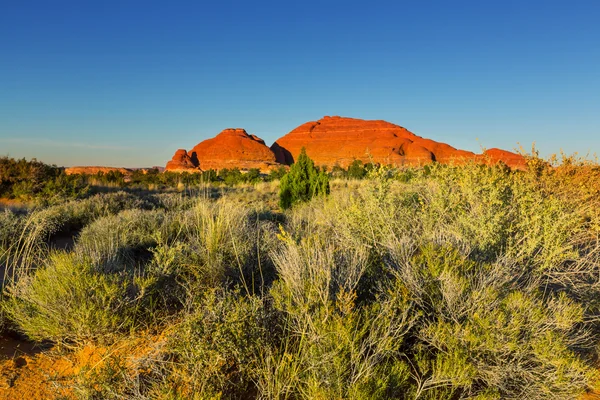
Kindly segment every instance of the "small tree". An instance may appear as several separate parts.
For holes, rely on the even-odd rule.
[[[289,172],[281,178],[279,195],[280,199],[279,204],[282,209],[286,209],[291,207],[296,203],[310,200],[313,196],[326,195],[330,193],[329,179],[326,173],[314,166],[314,162],[308,157],[303,147],[297,160],[290,168]]]

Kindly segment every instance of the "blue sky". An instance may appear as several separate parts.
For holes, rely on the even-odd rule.
[[[228,127],[240,127],[263,138],[269,144],[302,123],[329,115],[386,120],[403,126],[419,135],[473,151],[494,147],[516,149],[519,143],[529,149],[534,141],[543,156],[558,152],[600,153],[600,2],[596,1],[362,1],[244,1],[61,1],[3,1],[0,7],[0,155],[38,159],[60,165],[88,165],[141,166],[164,165],[177,148],[188,148]]]

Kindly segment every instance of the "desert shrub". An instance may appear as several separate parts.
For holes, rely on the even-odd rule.
[[[9,210],[5,210],[0,213],[0,248],[4,249],[8,248],[20,231],[22,221],[17,214]]]
[[[148,282],[140,276],[122,273],[109,274],[97,271],[91,263],[66,253],[52,253],[44,266],[37,269],[33,274],[24,276],[8,288],[7,296],[3,302],[3,308],[7,315],[17,328],[31,339],[37,341],[48,340],[61,343],[76,343],[91,339],[99,340],[106,339],[119,332],[126,332],[136,326],[136,315],[141,317],[140,309],[145,299],[145,292]]]
[[[115,352],[108,352],[107,356],[91,368],[86,368],[80,372],[73,387],[80,398],[120,399],[124,397],[132,399],[147,399],[160,398],[189,399],[254,398],[257,392],[256,385],[262,353],[268,344],[265,309],[262,300],[253,296],[245,296],[236,291],[225,291],[212,289],[194,300],[180,317],[159,340],[152,351],[143,352],[134,358]]]
[[[465,166],[457,168],[434,165],[427,170],[418,171],[408,183],[391,179],[384,169],[374,169],[369,180],[358,192],[334,194],[331,200],[312,202],[289,213],[289,239],[301,244],[313,233],[332,241],[333,254],[349,255],[358,248],[367,248],[353,306],[360,315],[384,300],[381,290],[405,294],[410,303],[408,319],[412,327],[399,342],[411,344],[393,349],[378,363],[380,371],[372,374],[382,386],[372,383],[353,386],[347,373],[361,361],[344,362],[327,356],[327,337],[308,333],[327,329],[319,322],[336,320],[329,314],[322,315],[315,304],[296,307],[296,318],[306,323],[291,326],[311,343],[321,345],[315,359],[326,360],[327,372],[303,363],[299,344],[295,347],[294,362],[288,361],[277,352],[268,359],[270,368],[261,387],[268,392],[310,398],[321,396],[373,398],[376,392],[360,392],[358,388],[381,388],[384,398],[549,398],[574,398],[591,384],[597,375],[591,362],[593,356],[592,323],[596,310],[597,279],[591,275],[598,272],[597,242],[588,237],[587,245],[582,245],[581,205],[536,189],[540,183],[527,175],[500,167]],[[328,265],[345,265],[322,256],[306,259],[305,252],[321,252],[319,241],[311,241],[308,250],[297,251],[283,262],[280,255],[274,255],[280,278],[272,292],[278,306],[290,319],[290,299],[305,299],[320,282],[341,282],[327,275]],[[331,328],[337,347],[330,354],[343,355],[344,324]],[[290,281],[282,265],[294,266],[291,270],[308,271]],[[303,380],[307,369],[319,371],[312,386]],[[313,298],[330,299],[337,291],[330,289]],[[392,377],[391,366],[402,372],[389,383],[382,376]],[[359,326],[368,326],[373,317],[367,317]],[[359,329],[354,328],[355,338],[360,341]],[[290,341],[294,334],[288,333],[283,335]],[[330,382],[341,382],[337,387]]]
[[[266,179],[268,181],[273,181],[280,180],[287,172],[287,171],[286,167],[282,166],[279,167],[275,169],[272,169],[269,173],[269,174]]]
[[[269,398],[387,398],[402,393],[407,389],[408,365],[398,357],[398,352],[414,321],[410,299],[401,291],[381,292],[377,302],[361,307],[356,304],[356,290],[366,267],[367,253],[365,247],[343,248],[337,244],[318,235],[307,235],[298,242],[284,231],[281,236],[284,246],[273,254],[279,278],[271,291],[275,308],[283,314],[282,328],[284,345],[270,351],[263,362],[259,387],[263,396]]]
[[[119,270],[127,266],[131,267],[142,264],[150,258],[150,253],[149,249],[156,245],[159,234],[166,240],[171,237],[176,235],[179,228],[178,221],[171,219],[172,215],[162,210],[144,210],[135,209],[131,210],[125,210],[118,214],[106,216],[95,221],[82,229],[76,242],[74,251],[80,256],[91,260],[94,264],[110,270]]]
[[[156,204],[156,207],[171,211],[185,209],[195,204],[195,199],[187,196],[181,193],[159,193],[152,196],[152,198]]]
[[[329,174],[332,178],[347,178],[348,176],[348,172],[338,164],[336,163],[332,168],[332,169]]]
[[[253,169],[248,170],[244,177],[244,180],[249,183],[257,183],[261,181],[261,175],[260,170],[256,168],[251,168]]]
[[[527,285],[519,285],[505,265],[492,265],[471,260],[454,250],[430,245],[420,249],[408,259],[404,249],[392,249],[390,264],[398,280],[403,284],[421,313],[415,334],[419,344],[412,350],[412,373],[422,391],[428,391],[431,399],[450,395],[471,396],[490,396],[494,398],[547,398],[552,395],[562,398],[576,397],[597,375],[586,360],[577,351],[590,345],[588,333],[581,327],[584,319],[584,308],[562,293],[544,295]]]
[[[260,299],[221,291],[210,291],[192,308],[168,339],[168,346],[172,360],[176,367],[172,369],[170,380],[174,380],[180,389],[179,395],[183,397],[206,398],[243,398],[255,392],[256,371],[264,348],[265,333],[263,326],[264,318]]]
[[[112,193],[98,194],[85,199],[69,201],[41,209],[39,212],[43,214],[54,215],[55,222],[60,232],[68,233],[69,232],[79,230],[97,219],[105,216],[114,215],[124,210],[136,209],[147,210],[154,208],[156,204],[132,194],[120,191]]]
[[[54,237],[60,234],[73,235],[84,226],[101,217],[117,213],[124,209],[139,208],[152,208],[152,204],[135,196],[122,192],[96,195],[86,199],[65,201],[59,204],[46,207],[36,207],[29,214],[22,216],[4,214],[4,218],[0,219],[0,223],[2,227],[0,240],[4,253],[5,274],[10,280],[16,278],[30,269],[43,262],[49,249],[48,245]]]
[[[2,243],[3,249],[2,265],[4,274],[3,286],[17,279],[21,275],[26,274],[32,269],[43,262],[49,250],[47,244],[49,237],[59,231],[64,217],[59,209],[53,208],[35,210],[28,215],[17,218],[12,218],[12,226],[9,224],[5,225],[6,232],[12,234],[9,236],[5,236]],[[3,222],[8,222],[8,219]]]
[[[361,160],[354,160],[350,165],[348,168],[347,174],[348,178],[355,179],[362,179],[366,176],[367,172],[367,170],[365,169]]]
[[[290,168],[289,172],[280,179],[280,208],[287,209],[299,202],[304,202],[310,200],[313,196],[327,195],[330,191],[328,175],[314,166],[314,162],[307,156],[304,147],[295,163]]]
[[[42,189],[38,195],[42,198],[48,201],[56,202],[62,199],[74,199],[83,198],[89,194],[89,187],[85,181],[80,176],[74,175],[68,175],[63,170],[53,179],[46,180]]]
[[[230,169],[225,168],[218,171],[218,175],[219,179],[221,179],[226,185],[233,186],[237,184],[245,182],[245,177],[243,173],[238,168],[234,168]]]
[[[27,225],[32,214],[42,221],[35,237],[43,237],[57,227],[84,225],[72,255],[52,255],[45,264],[44,248],[30,248],[41,268],[30,271],[10,287],[3,309],[20,330],[40,339],[80,341],[95,324],[99,330],[132,331],[141,324],[149,325],[161,335],[151,355],[140,358],[119,356],[85,378],[83,394],[98,398],[196,398],[501,399],[575,398],[595,382],[599,326],[600,222],[596,166],[571,162],[555,167],[533,160],[528,171],[512,171],[505,166],[439,165],[400,170],[384,166],[367,166],[365,179],[331,181],[332,194],[301,201],[280,213],[271,210],[278,183],[220,186],[217,201],[204,194],[172,193],[120,201],[105,197],[35,211],[23,217],[8,213],[0,217],[4,240]],[[321,175],[307,157],[280,182],[290,194],[290,176],[304,177],[301,193],[310,192],[310,177]],[[90,310],[89,326],[83,322],[81,309]],[[100,310],[100,304],[113,312],[115,322]],[[105,200],[114,203],[109,212],[101,207]],[[67,321],[59,332],[57,314]],[[161,322],[167,312],[169,324]]]
[[[154,204],[146,200],[125,192],[114,192],[116,193],[98,194],[85,199],[64,201],[54,205],[44,206],[34,208],[29,214],[26,219],[31,219],[33,224],[44,223],[53,226],[53,231],[48,231],[44,234],[50,237],[53,233],[60,232],[67,232],[80,229],[91,222],[100,217],[116,214],[123,210],[130,209],[150,209],[154,207]]]

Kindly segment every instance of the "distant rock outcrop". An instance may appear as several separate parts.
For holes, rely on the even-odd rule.
[[[522,168],[525,164],[524,158],[514,153],[497,149],[490,149],[482,155],[477,155],[471,152],[457,149],[447,144],[420,137],[400,126],[381,120],[364,120],[335,116],[337,117],[325,117],[317,121],[305,123],[276,141],[271,147],[278,163],[291,164],[299,154],[302,147],[306,148],[307,153],[318,165],[347,167],[356,159],[366,162],[371,161],[384,164],[419,166],[435,161],[442,163],[461,163],[471,160],[488,163],[504,162],[511,167]]]
[[[504,150],[496,148],[492,148],[484,151],[482,155],[478,155],[478,159],[482,162],[489,164],[495,164],[501,161],[503,162],[512,168],[519,169],[527,169],[527,163],[526,159],[522,156],[518,154]]]
[[[522,156],[508,151],[497,149],[486,150],[483,154],[457,149],[447,144],[420,137],[400,126],[381,120],[368,120],[340,117],[327,117],[301,125],[276,141],[270,148],[257,136],[248,134],[244,129],[226,129],[213,138],[202,141],[189,151],[180,148],[166,166],[167,171],[187,171],[192,172],[212,169],[237,168],[244,170],[256,168],[266,172],[279,165],[289,165],[293,163],[303,146],[317,165],[332,167],[336,165],[346,168],[355,160],[400,166],[419,166],[434,162],[459,164],[470,161],[492,164],[502,161],[512,168],[522,169],[526,167],[526,161]]]
[[[166,164],[166,170],[171,171],[185,171],[190,170],[197,169],[198,165],[197,157],[194,161],[190,156],[185,149],[178,149],[171,160]]]
[[[167,163],[166,170],[171,171],[187,171],[232,168],[238,168],[244,170],[257,168],[265,173],[277,165],[274,153],[266,146],[264,141],[255,135],[250,135],[243,129],[225,129],[215,137],[201,142],[188,152],[181,149],[176,152],[172,160]]]
[[[101,172],[105,174],[111,172],[119,172],[123,174],[123,175],[127,175],[131,174],[132,170],[131,169],[114,167],[89,166],[75,166],[73,167],[69,167],[65,168],[65,172],[67,175],[76,174],[89,175],[93,175],[97,174]]]

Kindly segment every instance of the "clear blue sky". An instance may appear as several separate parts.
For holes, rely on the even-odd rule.
[[[529,148],[534,141],[543,155],[559,152],[600,153],[600,1],[511,1],[306,1],[182,1],[2,0],[0,6],[0,155],[38,159],[61,165],[94,165],[139,166],[164,165],[177,148],[188,148],[228,127],[240,127],[265,139],[268,144],[304,122],[330,115],[386,120],[403,126],[419,135],[473,151],[486,147],[516,148],[518,142]]]

